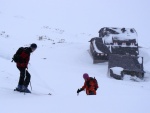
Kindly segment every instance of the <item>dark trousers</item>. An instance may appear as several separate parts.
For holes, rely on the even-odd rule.
[[[92,91],[89,91],[89,94],[86,95],[96,95],[96,92]]]
[[[25,87],[29,87],[28,86],[30,82],[31,76],[29,72],[24,68],[16,67],[18,68],[20,72],[20,76],[19,80],[18,85],[24,85]]]

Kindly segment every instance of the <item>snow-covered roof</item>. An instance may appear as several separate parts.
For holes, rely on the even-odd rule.
[[[97,48],[95,40],[92,41],[92,42],[96,52],[99,53],[104,53],[101,51]]]
[[[96,38],[92,38],[91,41],[93,45],[94,49],[97,53],[105,53],[109,54],[110,52],[110,51],[107,47],[107,46],[102,43],[99,39],[101,38],[98,37],[94,37]]]
[[[107,28],[103,28],[103,34],[107,34],[103,36],[105,37],[103,37],[106,43],[112,43],[112,38],[115,40],[130,40],[135,39],[137,42],[137,37],[138,37],[137,33],[134,28],[120,28],[106,27]]]

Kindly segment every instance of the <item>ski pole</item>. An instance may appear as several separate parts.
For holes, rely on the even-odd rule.
[[[30,87],[32,91],[31,78],[29,83],[30,83]],[[25,76],[26,76],[26,73],[25,73]],[[27,68],[25,70],[27,70]],[[26,71],[25,71],[26,72]]]
[[[30,81],[30,85],[32,91],[32,89],[31,80]]]
[[[26,76],[26,67],[25,69],[25,78]],[[24,94],[25,96],[25,92],[24,90]],[[24,87],[25,87],[25,86],[24,85]]]

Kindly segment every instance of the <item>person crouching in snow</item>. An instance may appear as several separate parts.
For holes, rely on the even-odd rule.
[[[96,92],[98,88],[99,87],[96,79],[94,78],[96,77],[92,78],[94,77],[89,77],[89,76],[86,72],[85,74],[84,72],[83,77],[85,81],[83,86],[81,86],[83,87],[77,90],[77,94],[78,94],[85,89],[86,90],[86,94],[89,95],[96,95]]]

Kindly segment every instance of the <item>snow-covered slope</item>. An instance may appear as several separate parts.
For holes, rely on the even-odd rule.
[[[139,1],[122,1],[116,0],[107,2],[109,0],[103,1],[99,0],[91,1],[80,0],[73,1],[63,0],[63,2],[59,0],[34,0],[30,1],[26,0],[21,1],[17,0],[10,1],[8,0],[1,0],[0,3],[0,59],[0,105],[1,107],[0,112],[5,113],[51,113],[101,113],[99,112],[108,113],[149,113],[150,91],[150,73],[149,69],[150,65],[150,49],[147,47],[150,41],[148,37],[149,19],[149,6],[148,8],[149,1],[147,0],[144,3]],[[144,81],[137,82],[131,81],[128,75],[122,82],[109,77],[107,74],[108,63],[92,64],[92,59],[87,51],[89,48],[89,40],[94,36],[98,36],[98,31],[100,28],[105,26],[128,27],[133,27],[138,31],[139,43],[143,47],[147,48],[140,48],[140,55],[144,57],[144,68],[146,72]],[[16,67],[11,61],[13,55],[20,46],[29,46],[32,42],[37,43],[38,47],[36,51],[31,56],[30,64],[29,64],[28,69],[31,75],[32,94],[25,94],[12,91],[17,85],[19,77],[19,72]],[[84,91],[77,96],[76,90],[82,86],[84,81],[82,77],[83,72],[97,78],[99,84],[99,88],[96,96],[87,96]],[[118,12],[120,15],[121,19],[118,19]],[[111,8],[113,14],[109,12]],[[48,93],[52,93],[52,95],[47,95]],[[129,9],[125,9],[127,5]],[[141,17],[139,15],[143,12]],[[99,14],[103,14],[100,17]]]

